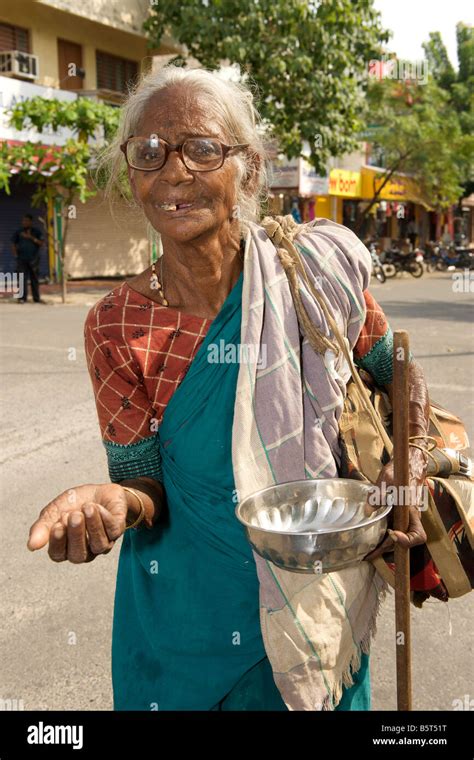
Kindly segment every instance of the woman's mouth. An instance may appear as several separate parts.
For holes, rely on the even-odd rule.
[[[168,213],[174,213],[180,211],[184,211],[188,210],[194,206],[194,204],[189,202],[182,202],[178,203],[170,202],[163,202],[165,203],[156,204],[158,208]]]

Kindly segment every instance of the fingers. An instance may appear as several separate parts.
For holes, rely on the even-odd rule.
[[[27,547],[30,551],[35,551],[45,546],[48,542],[52,526],[59,520],[61,511],[55,499],[41,510],[39,518],[33,523],[30,529]]]
[[[63,513],[51,529],[48,552],[50,558],[57,563],[67,560],[75,564],[83,563],[92,561],[97,555],[109,553],[115,543],[109,539],[104,524],[102,514],[109,521],[110,515],[101,505],[91,502],[83,505],[82,511],[76,510],[70,513]]]
[[[91,551],[99,550],[98,553],[104,553],[110,549],[110,542],[116,540],[124,531],[126,526],[127,502],[125,493],[121,487],[115,484],[109,484],[105,486],[85,485],[70,489],[57,497],[41,510],[39,517],[31,526],[27,543],[28,550],[33,551],[43,548],[51,539],[53,555],[62,556],[63,550],[61,542],[65,539],[57,527],[57,539],[50,535],[52,528],[59,522],[66,528],[66,543],[69,530],[74,527],[71,537],[80,549],[73,548],[74,557],[84,552],[81,535],[84,530],[90,533],[92,544]],[[68,515],[82,510],[84,525],[73,526],[68,524]],[[91,502],[94,506],[93,512],[88,518],[83,511]],[[68,545],[65,553],[69,552]]]
[[[53,527],[50,533],[49,539],[48,554],[51,560],[58,562],[64,561],[66,558],[66,548],[67,544],[66,537],[66,529],[62,522],[58,521]]]
[[[48,541],[50,534],[50,526],[40,519],[34,523],[31,527],[27,544],[27,548],[31,551],[35,551],[45,546]]]
[[[370,561],[386,553],[393,551],[396,542],[398,538],[392,530],[388,529],[382,541],[373,551],[366,555],[363,559]]]
[[[415,507],[410,507],[409,512],[409,522],[408,529],[406,533],[397,530],[393,531],[393,534],[403,548],[408,549],[413,548],[414,546],[426,543],[427,538],[426,533],[423,527],[419,510]]]
[[[85,524],[89,540],[89,547],[93,554],[107,553],[113,548],[114,542],[110,540],[106,532],[100,510],[100,505],[90,503],[83,506],[83,511],[85,518]]]
[[[90,561],[94,556],[89,548],[86,535],[85,518],[81,511],[74,511],[70,513],[67,526],[67,559],[72,563],[78,564]]]
[[[410,549],[418,545],[426,543],[427,537],[423,527],[419,510],[415,507],[409,507],[409,525],[406,534],[402,531],[388,529],[386,535],[380,545],[370,553],[364,557],[364,560],[372,560],[386,553],[393,551],[396,542],[405,549]]]
[[[426,543],[426,534],[421,534],[416,530],[410,530],[406,533],[399,531],[394,530],[393,534],[397,541],[402,547],[406,549],[410,549],[417,545],[420,545]]]

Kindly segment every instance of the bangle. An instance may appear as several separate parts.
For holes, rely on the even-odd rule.
[[[134,490],[128,487],[122,486],[122,488],[132,494],[138,499],[140,506],[140,513],[138,517],[130,524],[126,524],[125,530],[132,528],[136,529],[137,526],[141,523],[145,516],[145,509],[143,501],[140,495]]]

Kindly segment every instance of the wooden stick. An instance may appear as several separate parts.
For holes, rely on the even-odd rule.
[[[394,332],[393,379],[393,403],[394,481],[396,492],[393,520],[394,529],[407,532],[409,523],[408,488],[410,484],[409,469],[409,395],[408,374],[409,342],[407,332],[402,330]],[[397,709],[407,711],[412,710],[411,654],[410,609],[410,578],[409,551],[396,543],[394,552],[395,558],[395,608],[396,642],[397,698]]]

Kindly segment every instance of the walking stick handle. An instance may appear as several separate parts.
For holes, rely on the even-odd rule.
[[[393,402],[394,482],[396,493],[393,520],[395,530],[407,532],[409,523],[409,501],[406,497],[410,483],[409,462],[409,384],[408,380],[409,340],[407,332],[400,330],[394,332],[393,365]],[[410,575],[409,550],[396,543],[394,552],[395,558],[395,608],[396,642],[397,694],[397,710],[412,710],[410,604]]]

